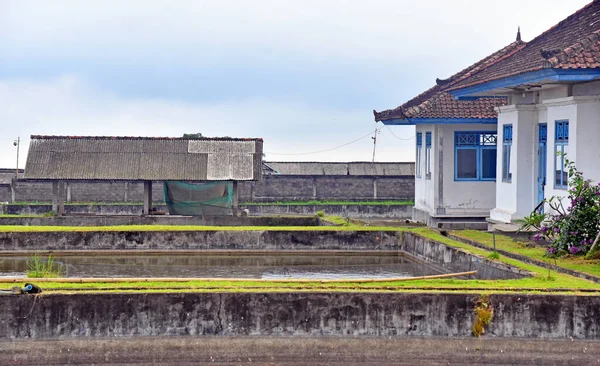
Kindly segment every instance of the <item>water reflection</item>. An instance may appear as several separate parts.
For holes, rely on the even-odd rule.
[[[154,256],[132,255],[120,255],[118,256],[75,256],[55,257],[55,262],[62,265],[68,277],[202,277],[225,278],[253,278],[274,279],[289,278],[298,279],[302,278],[315,279],[374,278],[410,277],[437,274],[447,272],[439,266],[415,261],[408,257],[399,255],[355,256],[314,255],[240,255],[236,256],[212,255],[168,255]],[[27,264],[27,257],[0,257],[0,276],[26,276]]]

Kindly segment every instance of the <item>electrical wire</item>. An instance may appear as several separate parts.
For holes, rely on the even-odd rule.
[[[410,140],[411,140],[417,136],[415,135],[411,136],[413,137],[407,138],[401,138],[394,134],[389,125],[386,125],[387,128],[392,135],[399,140],[405,141]]]
[[[351,144],[361,140],[370,136],[375,132],[381,131],[380,130],[384,127],[379,127],[381,128],[376,128],[375,131],[372,131],[365,135],[357,139],[341,145],[331,148],[323,150],[311,152],[301,153],[282,153],[268,152],[264,152],[265,154],[280,155],[307,155],[321,153],[331,151]]]

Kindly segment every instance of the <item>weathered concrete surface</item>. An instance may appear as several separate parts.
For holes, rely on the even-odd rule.
[[[509,339],[487,338],[483,339],[465,338],[452,339],[444,338],[416,338],[329,337],[166,337],[150,338],[91,339],[72,339],[45,341],[26,341],[0,342],[0,364],[36,365],[97,364],[147,364],[183,365],[202,364],[237,365],[244,364],[273,365],[277,364],[294,365],[419,365],[480,365],[484,364],[503,365],[580,365],[597,364],[600,357],[600,342],[589,341]]]
[[[514,279],[532,275],[529,272],[510,265],[471,254],[460,249],[451,247],[442,243],[431,240],[410,232],[400,232],[401,240],[401,250],[415,257],[438,264],[445,268],[450,272],[463,272],[477,270],[476,278],[481,279]]]
[[[92,214],[97,215],[142,215],[143,211],[143,204],[87,204],[65,205],[65,214],[70,215]],[[40,215],[52,212],[52,204],[10,204],[5,207],[6,214],[21,215]],[[162,203],[158,203],[152,206],[158,211],[167,212],[167,207]]]
[[[161,250],[165,249],[204,250],[210,249],[287,250],[390,250],[399,249],[399,239],[394,232],[338,231],[280,231],[276,230],[256,231],[165,231],[65,232],[0,232],[0,250],[108,250],[112,249],[143,250]]]
[[[0,339],[46,339],[84,337],[181,336],[217,335],[236,336],[371,336],[386,337],[409,336],[471,337],[475,294],[357,293],[112,293],[102,294],[55,294],[3,296],[0,311]],[[600,340],[600,297],[589,296],[535,295],[491,295],[490,301],[496,311],[485,337],[506,337],[574,339]]]
[[[249,210],[251,215],[311,215],[317,212],[322,211],[330,215],[360,219],[365,218],[384,218],[407,219],[412,219],[413,205],[246,205],[248,206],[241,205]]]
[[[219,217],[205,217],[207,218],[186,216],[154,215],[156,216],[71,216],[49,217],[0,217],[0,225],[41,226],[103,226],[126,225],[196,225],[219,226],[316,226],[320,224],[318,218],[314,216],[302,216],[286,217],[282,216],[240,217],[227,216]]]
[[[412,205],[281,205],[277,204],[269,205],[247,205],[241,204],[240,207],[248,209],[251,215],[261,216],[270,215],[313,215],[320,210],[330,215],[354,218],[380,218],[411,219],[413,209]],[[70,215],[119,215],[123,216],[138,215],[142,215],[143,206],[140,204],[120,204],[116,205],[97,204],[93,205],[65,205],[65,214]],[[18,215],[39,215],[52,212],[52,206],[48,204],[40,204],[18,205],[9,204],[2,206],[3,213]],[[158,211],[167,212],[167,208],[162,204],[156,204],[155,207]]]

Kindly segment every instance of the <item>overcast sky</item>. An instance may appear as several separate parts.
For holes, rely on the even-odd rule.
[[[309,153],[333,148],[361,138],[382,125],[374,123],[372,111],[393,108],[435,84],[435,77],[445,78],[515,40],[518,25],[526,42],[589,2],[585,0],[428,1],[342,0],[234,0],[52,1],[0,0],[0,167],[15,167],[17,153],[12,141],[22,138],[20,167],[24,167],[30,134],[58,135],[171,136],[200,132],[206,136],[263,137],[267,160],[326,161],[370,161],[374,143],[368,136],[342,148],[314,154]],[[378,136],[376,161],[414,161],[414,127],[384,127]]]

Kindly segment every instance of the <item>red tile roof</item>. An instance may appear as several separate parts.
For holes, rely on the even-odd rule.
[[[513,54],[525,46],[518,35],[517,40],[487,57],[464,69],[449,78],[444,80],[436,79],[436,85],[396,108],[380,112],[373,111],[376,121],[380,121],[392,119],[419,118],[493,118],[497,117],[494,107],[506,104],[506,98],[486,98],[469,101],[457,100],[449,94],[444,92],[462,80],[476,74]]]
[[[547,60],[546,67],[566,69],[600,68],[600,30],[597,30],[587,37],[562,51],[555,56]]]
[[[454,90],[472,86],[491,81],[546,68],[576,69],[587,68],[600,68],[600,52],[599,48],[600,24],[600,0],[595,0],[557,24],[528,43],[516,52],[482,71],[460,81],[447,90]]]

